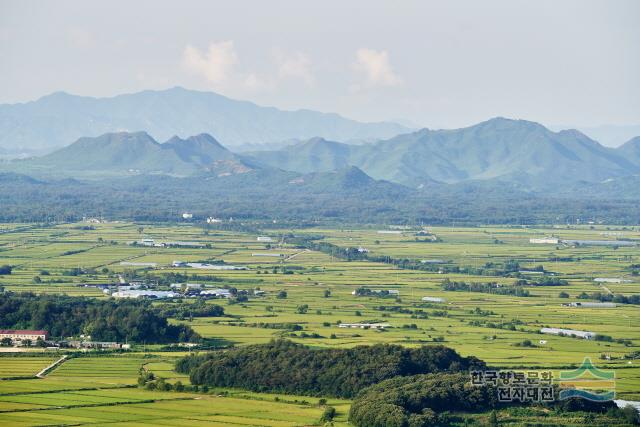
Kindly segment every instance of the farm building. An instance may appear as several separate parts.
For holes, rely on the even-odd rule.
[[[380,234],[400,234],[403,232],[399,230],[378,230],[377,233]]]
[[[209,296],[212,297],[217,297],[228,298],[232,295],[231,294],[229,289],[219,288],[221,289],[210,289],[202,291],[201,291],[199,295],[205,297]]]
[[[383,329],[391,327],[391,325],[387,323],[340,323],[338,328],[349,328],[372,329]]]
[[[587,331],[573,330],[569,329],[553,328],[543,328],[539,331],[544,334],[558,335],[567,336],[573,336],[585,339],[593,339],[596,334],[592,332]]]
[[[195,263],[184,263],[185,266],[197,269],[220,270],[248,270],[248,268],[243,266],[239,266],[220,264]]]
[[[47,331],[41,330],[0,330],[0,339],[9,338],[14,341],[19,341],[28,340],[35,341],[39,339],[43,340],[47,339],[48,335]]]
[[[424,302],[429,302],[442,303],[446,301],[444,298],[436,297],[430,297],[426,296],[428,297],[423,297],[422,300]]]
[[[153,262],[130,262],[124,261],[119,263],[122,266],[143,267],[150,267],[154,268],[157,267],[157,263]]]
[[[548,238],[531,238],[529,239],[529,243],[536,244],[557,244],[561,241],[557,238],[546,237]]]
[[[369,291],[373,294],[380,294],[385,292],[389,295],[396,296],[400,295],[400,294],[399,290],[394,289],[384,290],[374,290],[376,289]],[[358,295],[358,290],[354,290],[353,292],[352,290],[352,295]]]
[[[116,298],[156,298],[160,299],[167,298],[175,298],[181,295],[171,291],[162,291],[140,290],[123,290],[121,291],[116,291],[110,295]]]
[[[255,239],[259,242],[271,242],[274,240],[271,237],[267,236],[260,236]]]
[[[252,253],[251,256],[256,257],[280,257],[283,255],[279,253]]]
[[[561,305],[564,306],[569,307],[590,308],[614,308],[616,307],[616,303],[608,302],[572,302],[570,303],[566,303]]]
[[[186,212],[182,214],[182,218],[185,219],[191,219],[193,218],[193,214],[191,213]]]
[[[206,222],[210,224],[215,223],[221,223],[222,221],[221,219],[213,217],[208,217],[206,221]]]
[[[615,284],[624,282],[624,280],[619,278],[596,278],[592,281],[599,283],[613,283]]]
[[[202,284],[188,283],[174,283],[170,285],[170,287],[176,289],[180,289],[184,286],[186,290],[195,289],[200,289],[204,286]]]

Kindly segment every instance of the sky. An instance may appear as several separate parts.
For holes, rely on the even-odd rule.
[[[161,1],[60,1],[0,0],[0,103],[26,102],[56,91],[100,97],[175,86],[216,92],[231,97],[286,109],[310,109],[333,112],[364,121],[392,120],[415,126],[446,128],[466,126],[496,116],[527,119],[551,125],[591,126],[640,125],[640,0],[574,1],[548,0],[360,1]]]

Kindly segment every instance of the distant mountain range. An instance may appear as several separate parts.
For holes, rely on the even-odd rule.
[[[32,102],[0,105],[0,147],[16,152],[51,150],[65,146],[81,137],[96,137],[105,133],[145,131],[158,140],[165,140],[174,135],[186,136],[207,133],[213,135],[225,145],[231,147],[243,144],[277,143],[294,139],[306,139],[318,136],[337,141],[372,140],[391,137],[410,130],[406,127],[395,123],[364,123],[347,119],[337,114],[319,112],[308,110],[285,111],[270,107],[262,107],[250,102],[234,100],[215,93],[194,91],[177,87],[159,91],[146,91],[107,98],[82,97],[60,92],[49,95]]]
[[[497,118],[467,128],[452,130],[422,130],[367,144],[353,145],[314,138],[275,150],[234,153],[222,145],[211,135],[201,134],[184,139],[174,136],[161,144],[145,132],[121,132],[81,138],[72,144],[42,157],[18,160],[0,166],[2,170],[43,177],[99,178],[104,177],[161,174],[182,177],[206,174],[225,175],[239,174],[258,169],[263,170],[275,169],[303,174],[323,173],[355,167],[368,178],[387,181],[416,189],[428,187],[434,184],[457,184],[473,182],[487,182],[503,186],[508,183],[523,191],[568,188],[577,183],[600,183],[640,175],[640,136],[615,149],[605,147],[574,130],[554,132],[535,122]]]

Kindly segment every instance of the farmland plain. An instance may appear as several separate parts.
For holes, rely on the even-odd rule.
[[[466,356],[473,355],[496,367],[558,370],[577,366],[588,356],[602,369],[615,370],[617,397],[629,400],[640,400],[640,305],[619,304],[614,308],[569,308],[562,303],[594,300],[577,298],[582,294],[640,295],[638,246],[597,246],[566,244],[531,244],[528,239],[552,236],[567,240],[606,240],[637,241],[640,237],[638,228],[597,225],[542,227],[429,227],[426,234],[416,229],[382,233],[389,228],[289,228],[271,224],[258,232],[259,224],[220,228],[186,224],[83,223],[48,225],[0,224],[0,265],[13,265],[12,274],[0,277],[4,291],[61,294],[109,299],[96,284],[116,283],[121,275],[152,283],[167,273],[186,274],[189,282],[214,287],[226,286],[248,291],[263,290],[264,295],[250,295],[247,301],[209,300],[224,307],[226,316],[171,319],[172,323],[186,323],[202,336],[239,346],[265,342],[282,337],[311,346],[337,348],[376,343],[390,343],[413,346],[441,343]],[[60,356],[35,347],[24,353],[0,354],[0,378],[26,377],[0,380],[0,419],[10,425],[70,424],[175,425],[301,425],[318,423],[322,412],[317,398],[250,393],[239,390],[216,390],[213,394],[148,391],[135,387],[139,370],[144,368],[171,382],[189,383],[188,378],[173,371],[174,361],[187,352],[166,352],[160,346],[136,345],[130,353],[108,357],[88,354],[64,362],[43,379],[29,378]],[[444,291],[444,280],[469,283],[495,283],[505,288],[517,285],[529,293],[528,297],[492,292]],[[325,242],[338,249],[360,248],[365,257],[349,260],[332,252],[313,250],[298,243],[300,237]],[[591,340],[539,334],[542,326],[592,331],[611,340]],[[249,268],[245,270],[204,270],[171,266],[177,260],[188,262],[219,262]],[[203,247],[155,247],[130,244],[145,238],[160,242],[199,242]],[[398,297],[356,296],[352,292],[362,287],[374,290],[398,290]],[[339,323],[376,323],[391,324],[386,330],[340,328]],[[327,400],[338,409],[337,424],[345,423],[349,401]],[[393,260],[408,259],[430,268],[403,268]],[[539,276],[561,280],[554,286],[534,285]],[[127,267],[120,262],[158,263],[156,268]],[[594,278],[620,278],[620,283],[594,282]],[[442,298],[443,303],[424,303],[424,296]],[[503,273],[505,263],[517,263],[517,270]],[[257,236],[270,236],[273,242],[258,242]],[[299,325],[296,332],[281,325]],[[258,254],[280,254],[277,258]]]

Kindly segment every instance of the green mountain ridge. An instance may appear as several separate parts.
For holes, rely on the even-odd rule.
[[[383,179],[415,187],[433,182],[455,183],[473,180],[526,177],[528,181],[537,180],[550,185],[565,182],[585,181],[596,182],[637,173],[640,169],[640,154],[625,155],[623,147],[616,149],[606,148],[576,130],[553,132],[535,122],[495,118],[467,128],[451,130],[433,130],[425,129],[369,144],[349,145],[316,138],[275,151],[247,153],[252,157],[270,166],[301,172],[316,172],[332,170],[337,165],[355,165],[375,179]]]

